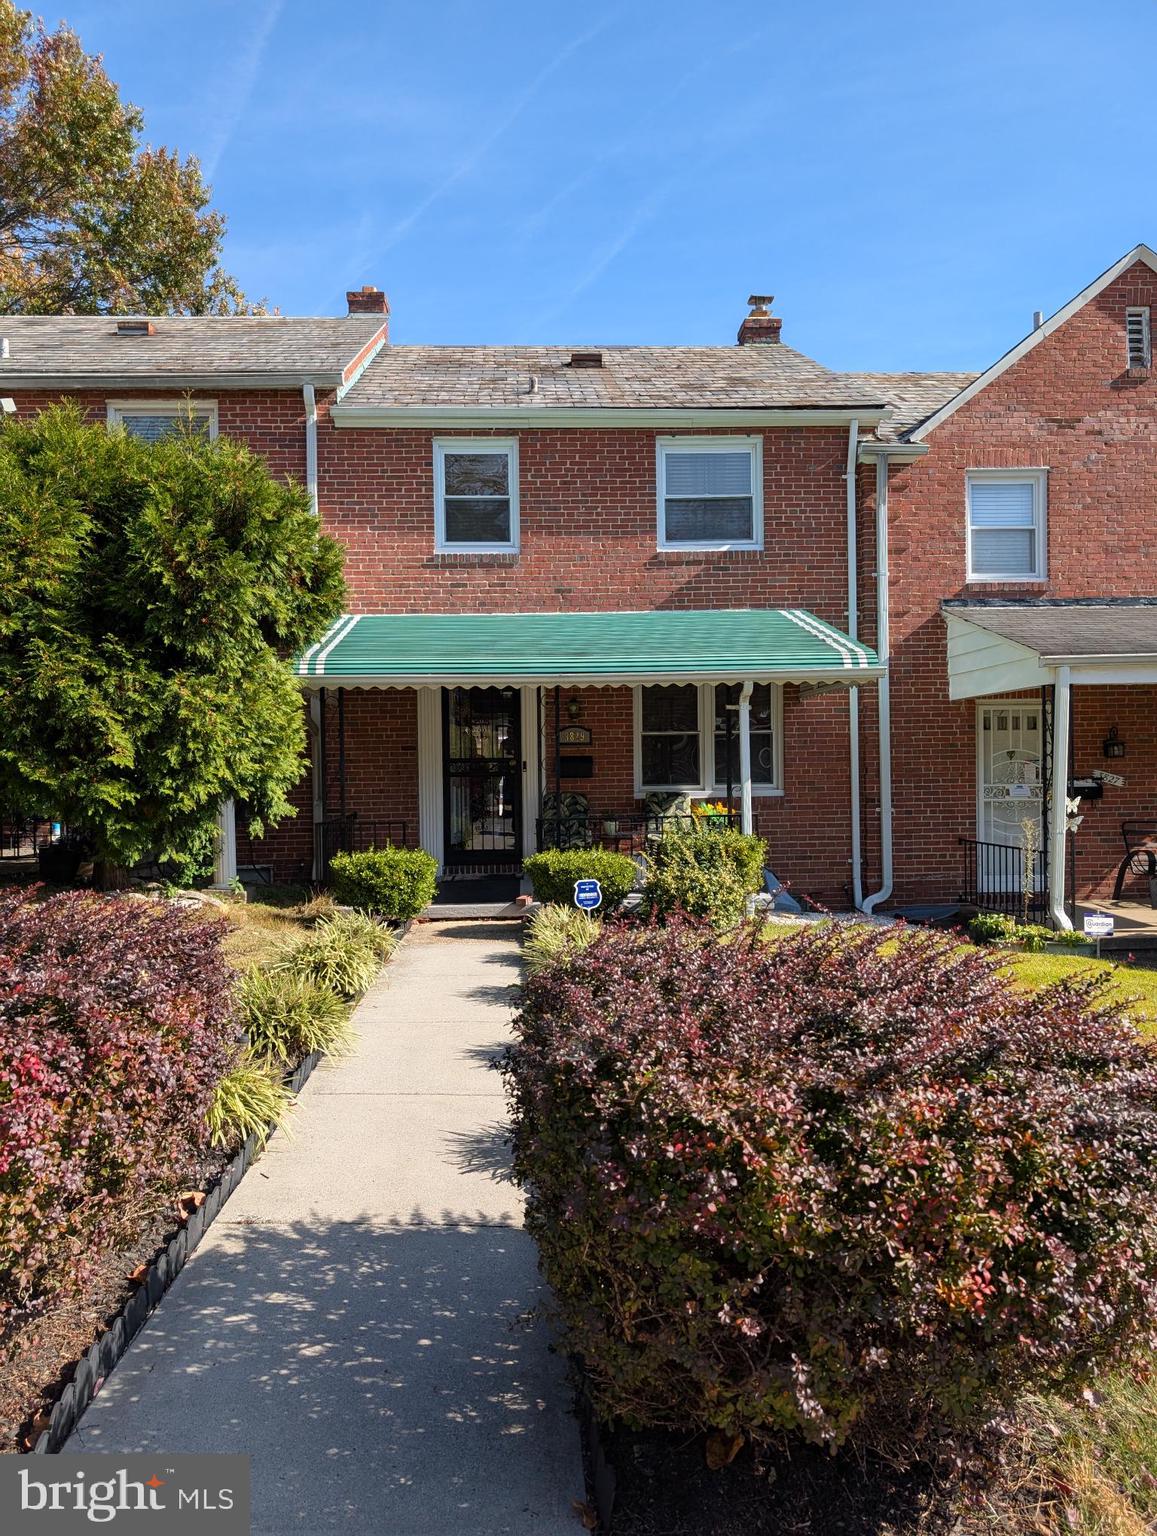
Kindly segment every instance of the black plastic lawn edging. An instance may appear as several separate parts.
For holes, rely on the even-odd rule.
[[[136,1292],[128,1299],[107,1330],[80,1358],[72,1378],[51,1410],[49,1424],[36,1441],[31,1454],[59,1454],[93,1398],[179,1274],[257,1156],[259,1148],[253,1134],[206,1189],[204,1201],[154,1259]],[[291,1092],[297,1096],[321,1059],[322,1052],[314,1052],[303,1059],[286,1083]]]
[[[616,1497],[616,1474],[609,1454],[608,1427],[596,1415],[585,1372],[580,1362],[572,1356],[570,1361],[575,1387],[575,1411],[579,1424],[589,1494],[599,1518],[600,1528],[604,1533],[611,1531]]]

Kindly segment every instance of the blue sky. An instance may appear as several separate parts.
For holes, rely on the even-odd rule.
[[[288,313],[343,313],[345,288],[372,281],[389,293],[397,342],[730,344],[751,290],[775,293],[786,341],[835,368],[972,368],[985,366],[1029,329],[1033,309],[1054,310],[1140,239],[1157,243],[1152,171],[1157,130],[1139,65],[1157,49],[1157,7],[1148,0],[958,0],[957,4],[740,3],[736,0],[594,0],[574,6],[539,0],[427,0],[427,4],[353,0],[70,0],[67,18],[146,117],[149,139],[200,155],[230,226],[225,261],[249,292]]]

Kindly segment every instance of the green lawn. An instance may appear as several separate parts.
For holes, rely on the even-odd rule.
[[[1134,1021],[1145,1034],[1157,1034],[1157,971],[1137,966],[1119,965],[1103,960],[1052,953],[1015,953],[1007,956],[1011,982],[1015,986],[1028,992],[1069,977],[1092,973],[1106,974],[1111,977],[1111,993],[1122,1001],[1136,1002]]]

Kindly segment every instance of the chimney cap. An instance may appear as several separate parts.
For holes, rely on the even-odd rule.
[[[774,294],[753,294],[748,297],[747,303],[752,307],[752,314],[759,316],[768,314],[768,308],[774,301]]]

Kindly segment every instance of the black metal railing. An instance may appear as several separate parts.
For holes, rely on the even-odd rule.
[[[731,811],[709,815],[628,813],[610,813],[550,814],[536,820],[536,845],[539,850],[602,847],[628,852],[639,850],[650,840],[675,832],[724,830],[741,826],[741,812]]]
[[[1024,850],[1019,846],[993,843],[961,837],[959,841],[963,857],[963,883],[959,899],[982,910],[1018,917],[1025,912],[1025,877]],[[1032,886],[1028,901],[1029,915],[1039,915],[1045,911],[1047,904],[1044,853],[1039,850],[1035,853]]]
[[[32,858],[44,847],[53,842],[53,823],[49,820],[13,817],[0,817],[0,858]]]
[[[358,852],[389,845],[397,847],[410,847],[409,823],[402,819],[363,819],[355,813],[328,818],[314,825],[318,866],[324,880],[333,857],[339,852]]]

